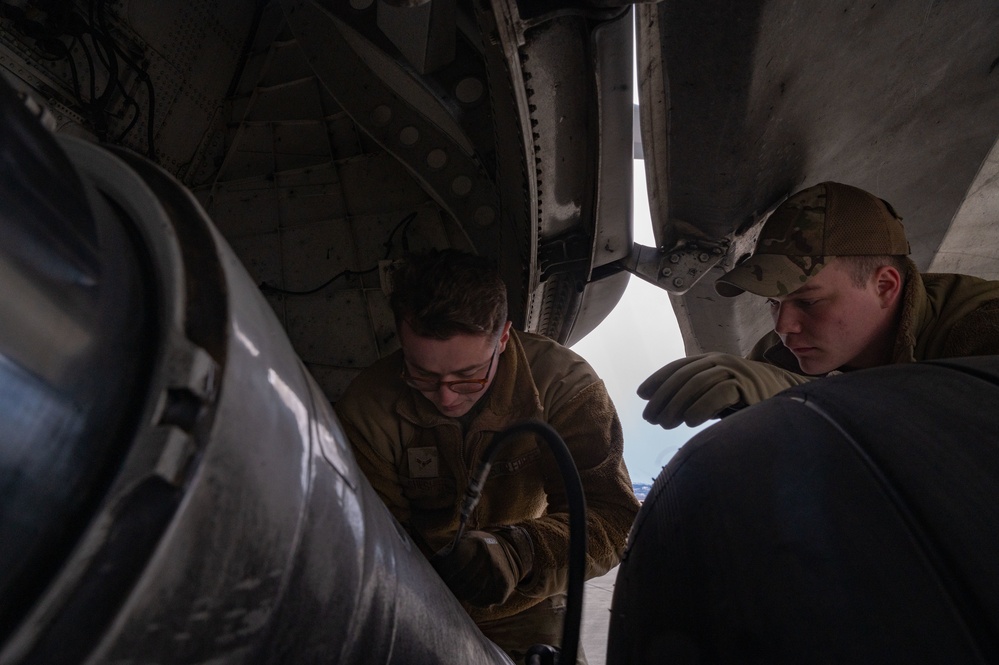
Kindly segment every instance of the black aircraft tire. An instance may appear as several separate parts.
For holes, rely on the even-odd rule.
[[[987,357],[879,368],[830,378],[800,386],[732,416],[696,435],[662,470],[637,517],[617,579],[609,637],[607,663],[882,663],[999,662],[999,409],[999,357]]]

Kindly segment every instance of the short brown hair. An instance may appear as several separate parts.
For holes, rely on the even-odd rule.
[[[483,257],[452,249],[445,249],[407,256],[402,265],[393,272],[390,302],[395,317],[397,330],[404,320],[418,336],[447,340],[457,334],[489,335],[498,334],[506,322],[508,311],[506,287],[492,261]]]
[[[882,266],[892,266],[898,271],[904,284],[912,264],[910,259],[903,255],[872,255],[870,256],[841,256],[837,257],[843,264],[850,276],[852,283],[858,288],[864,288],[874,272]]]

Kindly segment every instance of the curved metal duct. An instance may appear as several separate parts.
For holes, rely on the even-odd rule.
[[[360,474],[329,403],[298,360],[267,303],[190,194],[164,171],[135,155],[68,138],[56,141],[28,116],[6,87],[0,90],[5,167],[0,190],[20,207],[4,206],[7,241],[0,249],[4,296],[0,296],[0,409],[6,426],[0,442],[0,558],[3,630],[0,663],[330,662],[349,663],[510,663],[509,659],[481,634]]]
[[[2,86],[0,98],[0,157],[2,163],[0,222],[5,232],[0,248],[0,421],[0,472],[3,501],[0,505],[0,588],[6,601],[0,605],[0,636],[10,633],[18,606],[34,598],[51,575],[64,563],[66,549],[77,539],[112,478],[138,415],[135,394],[148,379],[147,367],[156,344],[155,312],[149,307],[141,272],[142,254],[113,208],[88,183],[82,182],[64,154],[8,88]],[[59,183],[59,196],[53,196],[52,183]]]

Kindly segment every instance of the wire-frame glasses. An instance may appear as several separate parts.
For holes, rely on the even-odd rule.
[[[498,352],[498,342],[492,355],[484,377],[480,379],[465,379],[453,381],[444,381],[414,377],[409,374],[405,363],[401,375],[401,377],[407,385],[421,392],[436,392],[443,386],[458,394],[472,394],[482,391],[488,382],[490,374]]]

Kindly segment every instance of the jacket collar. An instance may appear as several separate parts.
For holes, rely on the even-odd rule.
[[[902,304],[892,356],[892,363],[902,363],[915,362],[915,348],[920,333],[933,317],[927,293],[921,275],[915,265],[909,259],[908,272],[902,298]]]

